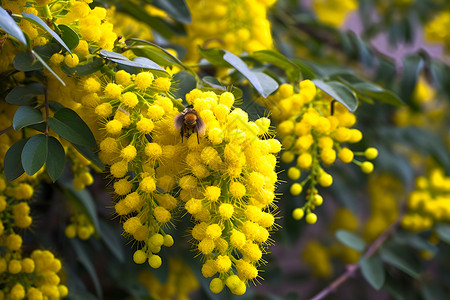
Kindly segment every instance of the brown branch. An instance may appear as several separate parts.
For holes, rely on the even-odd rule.
[[[356,272],[360,268],[360,264],[358,262],[347,266],[347,271],[342,274],[336,279],[321,291],[309,300],[320,300],[327,296],[333,292],[342,284],[351,277],[353,277]],[[364,258],[368,258],[372,256],[383,244],[390,236],[392,234],[396,231],[399,226],[404,215],[404,210],[402,210],[402,213],[400,213],[396,221],[387,229],[368,247],[366,251],[363,255]]]
[[[13,129],[13,126],[12,125],[0,131],[0,135],[1,135],[7,132],[12,129]]]

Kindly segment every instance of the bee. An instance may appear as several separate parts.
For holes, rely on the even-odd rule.
[[[194,131],[197,135],[198,144],[199,142],[199,135],[203,135],[205,133],[206,125],[199,115],[197,114],[196,110],[194,110],[192,105],[188,105],[182,112],[175,116],[173,122],[176,129],[180,131],[182,142],[184,137],[188,138]]]

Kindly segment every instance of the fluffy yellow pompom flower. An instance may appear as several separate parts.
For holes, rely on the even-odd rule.
[[[169,90],[171,86],[171,79],[166,77],[158,77],[160,78],[156,78],[153,82],[153,86],[152,86],[155,90],[163,92],[169,91]]]
[[[79,59],[77,55],[73,53],[71,56],[69,52],[68,55],[67,53],[64,59],[64,62],[67,66],[71,68],[76,67],[79,63]]]
[[[154,128],[154,124],[152,120],[144,117],[141,117],[140,122],[139,120],[136,124],[136,128],[141,132],[144,134],[149,134]]]
[[[109,97],[113,99],[120,99],[122,88],[118,85],[114,83],[108,83],[106,87],[104,89],[104,93]]]
[[[221,190],[219,187],[213,186],[207,186],[205,190],[205,197],[210,201],[214,202],[218,200],[221,194]]]
[[[125,105],[130,108],[134,108],[139,102],[139,101],[135,93],[131,92],[127,92],[121,95],[121,102]]]
[[[141,72],[136,75],[134,82],[139,89],[141,90],[145,90],[151,86],[154,79],[154,77],[152,73],[146,72]]]

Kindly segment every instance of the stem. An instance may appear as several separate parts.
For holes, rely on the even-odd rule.
[[[49,132],[49,128],[47,120],[48,120],[49,116],[49,112],[48,97],[48,83],[46,78],[45,79],[45,76],[43,81],[45,90],[44,93],[44,104],[43,104],[45,108],[45,118],[46,124],[45,135],[48,136]]]
[[[52,14],[48,5],[45,5],[43,8],[43,13],[45,17],[46,18],[50,20],[52,19]]]
[[[342,284],[349,278],[354,276],[355,272],[360,268],[360,264],[358,262],[347,266],[347,271],[342,274],[335,280],[321,291],[309,300],[320,300],[333,292]],[[383,244],[390,236],[392,234],[396,231],[399,226],[404,215],[404,209],[399,215],[396,221],[377,238],[367,249],[363,256],[365,258],[371,257]]]
[[[13,126],[12,125],[0,131],[0,135],[1,135],[7,132],[12,129],[13,129]]]

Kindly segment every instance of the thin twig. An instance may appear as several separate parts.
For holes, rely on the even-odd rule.
[[[7,132],[12,129],[13,129],[13,126],[12,125],[0,131],[0,135],[1,135]]]
[[[321,291],[309,300],[320,300],[336,290],[341,284],[351,277],[353,277],[356,272],[360,267],[360,265],[358,262],[347,266],[347,271],[342,274],[335,280]],[[395,231],[399,226],[404,215],[403,211],[399,215],[396,221],[377,238],[367,249],[363,256],[365,258],[371,257]]]

